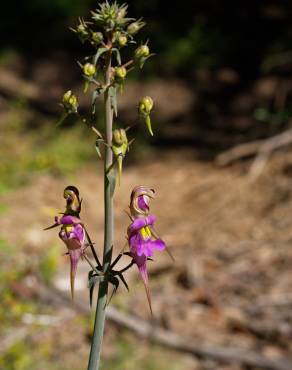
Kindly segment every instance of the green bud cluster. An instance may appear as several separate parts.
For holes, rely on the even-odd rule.
[[[63,95],[62,102],[65,109],[68,113],[76,113],[78,109],[78,102],[77,97],[73,94],[71,90],[69,90]]]
[[[105,29],[106,32],[110,32],[121,28],[126,26],[132,19],[126,17],[127,13],[127,6],[128,5],[124,4],[120,6],[116,3],[111,4],[107,1],[99,5],[99,9],[92,13],[92,19],[100,26]]]
[[[120,49],[128,45],[135,43],[134,36],[147,24],[141,19],[127,18],[128,5],[124,4],[120,5],[115,1],[111,3],[107,0],[100,4],[97,10],[91,12],[91,21],[85,21],[79,17],[79,23],[73,31],[77,33],[82,42],[88,41],[96,50],[91,59],[87,57],[85,65],[78,63],[82,69],[85,80],[84,87],[84,92],[87,92],[90,84],[96,85],[95,92],[96,97],[105,91],[107,87],[111,87],[121,92],[128,73],[132,68],[124,68],[133,65],[138,65],[141,69],[145,62],[151,55],[147,43],[139,46],[134,52],[131,60],[123,64]],[[118,67],[113,64],[111,79],[112,86],[104,87],[103,80],[99,81],[99,73],[97,73],[100,63],[102,67],[99,71],[101,72],[106,60],[106,56],[109,51],[113,58],[112,62],[116,60]],[[116,96],[115,91],[112,96]]]
[[[127,14],[128,6],[125,4],[120,5],[115,1],[105,0],[95,11],[91,12],[91,18],[88,22],[80,18],[77,26],[73,30],[78,36],[82,42],[86,41],[95,49],[91,56],[87,57],[83,63],[78,63],[81,68],[84,80],[84,93],[88,91],[92,92],[91,107],[91,117],[94,117],[96,110],[95,103],[97,98],[102,94],[106,94],[111,103],[111,107],[116,117],[118,113],[118,106],[117,101],[119,92],[122,92],[127,77],[130,71],[137,66],[142,68],[146,60],[152,55],[149,48],[148,42],[136,46],[133,51],[131,60],[123,61],[121,49],[132,44],[136,44],[135,40],[136,34],[147,24],[141,19],[128,18]],[[119,178],[120,180],[122,169],[122,162],[132,141],[128,142],[126,130],[122,129],[117,129],[113,131],[113,139],[111,147],[117,163]],[[150,116],[153,106],[153,101],[151,97],[146,96],[140,100],[138,107],[139,114],[145,122],[149,132],[153,135]],[[76,96],[69,90],[63,95],[62,104],[66,112],[77,113],[78,103]],[[103,140],[102,135],[98,131],[93,129],[95,133],[97,132],[101,141]],[[87,122],[91,128],[89,121],[85,118],[82,122]],[[93,88],[89,90],[89,85]],[[99,149],[97,153],[101,153]]]

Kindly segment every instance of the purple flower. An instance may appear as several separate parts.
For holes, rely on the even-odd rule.
[[[79,259],[83,256],[86,246],[85,245],[85,231],[81,220],[77,217],[69,215],[64,215],[59,219],[56,217],[55,219],[56,223],[62,225],[59,236],[67,246],[68,252],[70,259],[70,273],[71,291],[72,299],[74,296],[74,285],[77,268],[78,263]]]
[[[154,190],[143,186],[138,186],[132,190],[130,207],[132,223],[129,225],[127,233],[130,251],[130,255],[131,255],[138,268],[144,284],[151,312],[152,312],[151,304],[151,300],[148,282],[147,259],[152,256],[155,250],[164,250],[166,246],[163,240],[159,238],[154,230],[154,224],[157,218],[153,215],[149,215],[149,208],[150,198],[154,198]]]

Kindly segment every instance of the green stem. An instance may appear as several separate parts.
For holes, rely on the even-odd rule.
[[[105,125],[106,143],[105,150],[104,173],[104,236],[103,271],[106,273],[111,264],[113,243],[113,220],[113,196],[110,187],[110,183],[107,176],[108,170],[112,165],[113,161],[113,156],[111,148],[112,144],[112,126],[113,114],[110,97],[107,89],[104,95],[105,119]],[[105,321],[105,313],[108,291],[108,282],[107,279],[99,284],[99,289],[97,301],[95,320],[88,367],[88,370],[98,370],[100,366],[100,358]],[[105,74],[105,85],[110,86],[111,62],[111,47],[106,55]]]

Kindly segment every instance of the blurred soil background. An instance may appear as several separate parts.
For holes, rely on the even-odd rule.
[[[205,370],[292,369],[292,220],[291,94],[292,90],[292,4],[288,1],[201,1],[173,4],[157,0],[139,1],[129,3],[130,15],[144,17],[148,24],[141,33],[141,40],[149,37],[151,49],[158,54],[147,62],[142,74],[134,71],[119,99],[120,108],[117,124],[124,127],[137,123],[130,133],[137,138],[126,161],[121,185],[116,191],[116,253],[123,247],[128,220],[126,215],[131,189],[140,183],[154,187],[157,195],[151,209],[158,217],[157,229],[175,257],[174,264],[166,253],[157,254],[150,270],[154,317],[150,317],[144,290],[135,268],[127,273],[130,292],[121,287],[111,302],[119,311],[142,326],[146,321],[161,329],[178,335],[195,348],[206,345],[222,351],[232,349],[233,357],[228,359],[207,355],[194,356],[151,341],[151,333],[143,339],[112,319],[107,323],[102,370]],[[83,261],[78,269],[75,304],[69,300],[69,268],[65,248],[54,230],[44,232],[64,206],[63,189],[71,183],[79,187],[83,200],[82,216],[100,253],[103,237],[102,168],[95,151],[95,136],[79,120],[69,119],[61,126],[55,126],[62,112],[59,103],[64,92],[70,88],[80,96],[81,110],[85,111],[88,97],[82,91],[82,77],[77,63],[88,51],[68,28],[76,25],[78,16],[86,16],[98,4],[93,1],[50,0],[18,2],[12,0],[3,4],[1,13],[0,72],[0,370],[80,370],[86,367],[92,326],[87,285],[87,265]],[[137,120],[137,100],[145,94],[155,99],[153,122],[155,137],[150,139],[143,124]],[[102,130],[102,112],[98,104],[97,125]],[[255,355],[260,356],[260,361],[251,363]]]

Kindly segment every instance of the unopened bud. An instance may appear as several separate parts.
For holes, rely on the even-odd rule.
[[[125,78],[127,74],[127,69],[125,67],[121,66],[122,67],[116,67],[115,70],[115,75],[117,78],[122,80],[125,79]]]
[[[116,19],[118,23],[123,23],[125,17],[127,13],[127,6],[121,6],[116,15]]]
[[[96,68],[93,64],[89,63],[86,63],[83,67],[83,71],[85,75],[89,77],[93,77],[94,76],[96,72]]]
[[[124,129],[115,129],[113,132],[113,140],[112,149],[117,161],[118,169],[118,181],[120,185],[120,181],[122,172],[122,163],[129,146],[127,137],[126,132]]]
[[[68,90],[63,96],[62,101],[64,108],[70,112],[77,112],[78,105],[78,101],[76,96],[73,94],[71,90]]]
[[[126,136],[126,131],[123,129],[115,129],[113,132],[113,144],[119,146],[125,144],[127,145],[128,143],[127,134]]]
[[[119,36],[117,40],[120,47],[122,47],[126,45],[128,40],[127,41],[127,37],[124,35],[120,35],[122,36]]]
[[[121,32],[119,31],[115,31],[113,34],[113,41],[116,41],[121,34]]]
[[[79,21],[80,22],[76,29],[70,29],[74,32],[77,33],[81,41],[83,42],[88,39],[89,35],[88,28],[86,22],[84,22],[84,20],[80,18]]]
[[[142,45],[136,49],[135,52],[135,59],[139,59],[148,57],[150,53],[149,48],[147,45]]]
[[[146,23],[142,21],[142,18],[128,25],[127,30],[127,32],[131,35],[133,35],[137,33],[141,28],[145,26]]]
[[[83,35],[87,35],[88,34],[87,29],[85,24],[81,23],[77,26],[77,30],[76,28],[77,33],[79,33]]]
[[[142,114],[150,114],[151,110],[152,110],[153,106],[154,103],[152,98],[148,96],[144,97],[139,101],[139,112]]]
[[[103,34],[100,32],[93,32],[92,35],[92,40],[95,42],[93,43],[99,44],[103,39]]]
[[[151,136],[153,136],[150,113],[153,107],[153,103],[154,105],[152,98],[148,96],[146,96],[141,99],[139,103],[139,112],[141,115],[145,120],[146,125]]]

